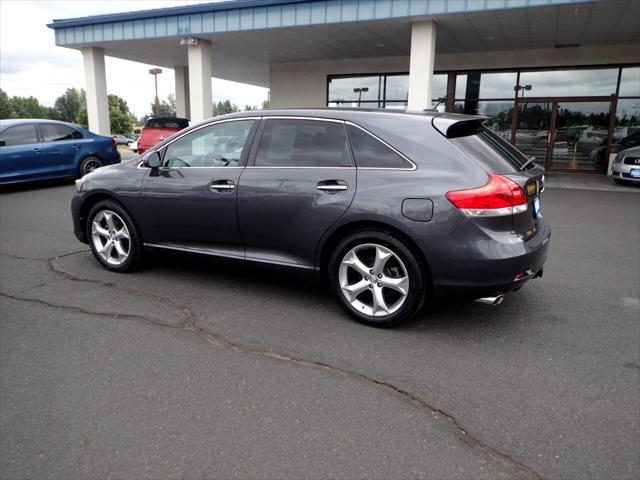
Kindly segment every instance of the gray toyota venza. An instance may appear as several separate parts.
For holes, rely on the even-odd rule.
[[[541,213],[540,196],[544,189],[544,171],[505,140],[483,126],[484,117],[428,112],[417,114],[338,109],[253,111],[216,117],[176,133],[133,161],[101,168],[77,181],[72,207],[75,234],[80,241],[89,244],[96,259],[107,269],[124,273],[137,269],[147,248],[167,249],[307,269],[326,281],[345,310],[363,324],[387,327],[409,318],[425,303],[451,296],[498,304],[506,293],[520,289],[528,280],[542,275],[551,229]]]

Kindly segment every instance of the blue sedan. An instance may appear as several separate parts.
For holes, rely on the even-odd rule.
[[[102,166],[119,163],[121,159],[115,141],[110,137],[95,134],[76,125],[64,122],[40,119],[13,119],[9,120],[0,120],[0,184],[5,184],[29,181],[62,178],[77,178]]]

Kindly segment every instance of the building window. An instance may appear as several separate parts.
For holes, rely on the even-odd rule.
[[[530,90],[526,91],[527,96],[538,97],[550,97],[605,96],[615,95],[618,75],[618,68],[601,68],[597,69],[572,69],[537,71],[521,71],[519,85],[524,86],[531,86]]]
[[[622,71],[619,92],[619,96],[624,97],[640,97],[640,67],[626,67],[622,69]]]
[[[408,73],[372,75],[330,76],[328,80],[328,107],[374,108],[406,109],[408,100],[408,89],[409,77]],[[437,102],[446,97],[447,89],[447,74],[435,74],[433,78],[432,93],[433,101]]]

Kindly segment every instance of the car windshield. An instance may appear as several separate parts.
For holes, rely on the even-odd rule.
[[[188,127],[188,122],[186,119],[176,118],[153,118],[146,121],[145,128],[176,128],[180,129]]]

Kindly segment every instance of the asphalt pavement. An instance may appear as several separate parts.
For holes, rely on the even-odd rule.
[[[105,271],[73,235],[69,207],[74,186],[64,183],[23,187],[0,193],[0,477],[4,479],[179,478],[512,478],[631,479],[640,477],[640,193],[555,189],[545,191],[542,210],[552,223],[551,248],[543,279],[533,280],[498,307],[462,302],[428,306],[413,320],[390,330],[369,329],[350,320],[321,285],[286,270],[185,255],[155,252],[140,272],[120,275]]]

